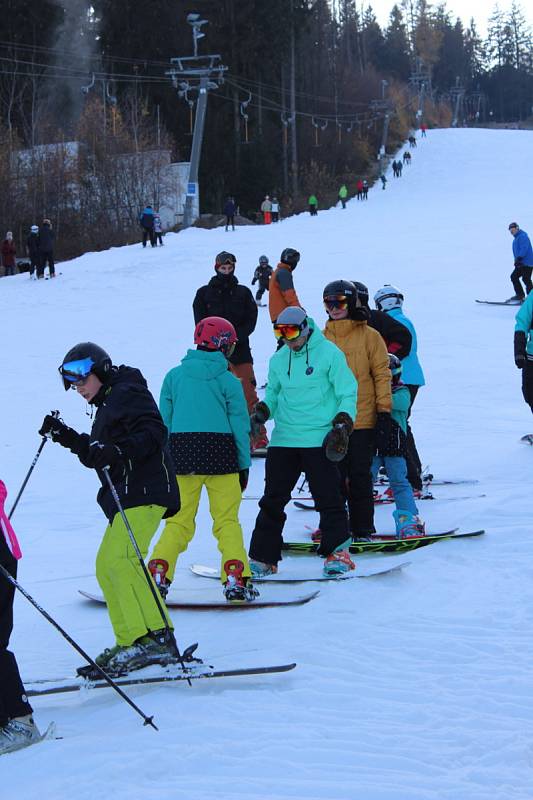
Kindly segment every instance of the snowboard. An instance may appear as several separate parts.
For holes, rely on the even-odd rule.
[[[266,458],[267,452],[267,448],[265,447],[263,448],[257,448],[253,450],[250,454],[252,458]]]
[[[365,553],[381,553],[385,552],[398,553],[407,552],[444,540],[468,538],[478,536],[485,533],[484,529],[468,532],[462,532],[456,528],[451,530],[421,537],[412,537],[404,539],[397,539],[391,535],[389,538],[382,536],[367,542],[354,542],[349,546],[350,553],[360,554]],[[318,544],[314,542],[284,542],[281,549],[287,552],[305,554],[315,554],[318,548]]]
[[[281,606],[302,605],[307,603],[319,596],[319,590],[310,593],[297,596],[276,597],[275,599],[265,599],[260,596],[251,602],[241,601],[228,601],[219,596],[209,599],[201,599],[195,600],[190,597],[191,592],[169,592],[166,600],[166,606],[171,609],[194,610],[228,610],[256,608],[265,608]],[[103,595],[90,593],[83,590],[78,590],[80,595],[93,603],[106,604]],[[201,595],[205,597],[205,592],[202,591]]]
[[[410,562],[403,562],[392,565],[380,567],[362,567],[357,565],[355,570],[340,575],[330,576],[326,576],[319,572],[308,571],[306,574],[290,574],[289,569],[286,572],[278,573],[261,578],[255,577],[253,579],[254,583],[293,583],[315,581],[335,581],[348,580],[354,578],[366,578],[386,574],[400,570],[404,567],[409,565]],[[191,567],[192,572],[200,577],[209,578],[220,580],[220,575],[219,570],[214,568],[203,565],[193,564]]]
[[[415,498],[417,502],[422,500],[426,501],[431,500],[439,501],[441,503],[445,503],[456,502],[486,497],[486,494],[470,495],[442,498],[436,497],[429,492]],[[306,511],[316,511],[315,506],[309,502],[293,501],[296,508]],[[374,506],[386,505],[394,504],[394,499],[386,496],[381,496],[374,499]],[[533,444],[533,435],[532,435],[532,440],[531,444]]]
[[[191,670],[180,670],[174,674],[169,673],[156,675],[138,675],[126,676],[122,678],[113,678],[115,684],[119,686],[130,686],[155,684],[193,680],[260,675],[278,673],[291,671],[296,667],[296,663],[280,665],[222,670],[217,670],[207,665],[200,665]],[[82,691],[96,689],[110,688],[109,684],[102,680],[91,681],[75,677],[33,682],[34,688],[27,688],[33,684],[30,680],[26,684],[26,695],[29,697]]]
[[[527,434],[523,436],[522,436],[520,440],[520,441],[530,445],[533,445],[533,434]]]
[[[480,304],[484,304],[502,306],[519,306],[523,305],[521,301],[501,301],[479,300],[474,301]]]

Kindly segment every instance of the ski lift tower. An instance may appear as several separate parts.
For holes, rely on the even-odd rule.
[[[371,101],[370,108],[378,117],[383,113],[384,120],[381,145],[377,157],[381,169],[381,160],[386,157],[386,146],[387,142],[390,117],[393,110],[393,105],[390,100],[385,98],[386,88],[388,84],[387,80],[382,80],[382,95],[381,99]]]
[[[217,89],[222,85],[227,67],[223,65],[220,54],[198,55],[198,41],[206,35],[200,29],[209,22],[201,18],[200,14],[195,12],[187,14],[187,22],[192,28],[194,56],[189,56],[172,58],[171,62],[174,66],[164,74],[170,76],[173,86],[177,89],[179,97],[184,97],[192,92],[197,92],[197,104],[190,158],[189,175],[184,207],[183,227],[190,227],[194,221],[194,201],[198,202],[198,178],[202,144],[204,132],[208,95],[209,91]]]
[[[416,118],[418,126],[422,123],[424,112],[424,105],[426,94],[432,95],[431,76],[429,71],[425,66],[423,61],[418,55],[414,60],[413,68],[409,80],[409,84],[413,92],[417,94],[418,98],[418,102],[416,114]]]
[[[454,103],[454,110],[452,122],[452,127],[457,127],[459,123],[459,118],[461,113],[465,91],[465,87],[460,85],[460,78],[456,77],[456,85],[450,89],[450,94],[451,98]]]

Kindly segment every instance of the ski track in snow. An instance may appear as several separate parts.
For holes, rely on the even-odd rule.
[[[371,293],[388,281],[404,289],[406,314],[415,321],[427,383],[415,402],[413,425],[421,457],[437,477],[477,477],[485,498],[420,505],[429,530],[487,528],[485,537],[441,542],[406,555],[411,565],[398,574],[337,584],[308,584],[321,595],[305,607],[237,612],[172,612],[180,647],[199,641],[199,655],[219,669],[298,661],[292,673],[126,690],[147,714],[153,714],[160,733],[150,730],[110,689],[78,696],[38,697],[33,704],[40,729],[55,719],[61,741],[50,741],[0,759],[1,797],[148,800],[159,798],[271,800],[530,800],[533,796],[533,636],[533,563],[531,559],[531,518],[525,491],[533,453],[518,440],[533,428],[511,355],[515,309],[476,305],[474,299],[498,299],[510,296],[511,238],[506,227],[513,218],[532,235],[532,131],[438,130],[421,139],[402,178],[371,190],[368,202],[292,218],[274,226],[237,228],[236,232],[193,230],[165,236],[165,248],[144,250],[138,245],[89,254],[61,266],[62,276],[54,282],[29,282],[27,274],[1,281],[0,302],[3,328],[10,336],[0,355],[3,392],[0,420],[0,475],[9,487],[8,510],[40,442],[37,432],[44,414],[58,407],[68,425],[87,431],[91,422],[79,397],[63,391],[56,370],[64,354],[77,340],[95,340],[110,351],[115,362],[141,367],[156,398],[166,371],[180,361],[192,341],[194,292],[213,275],[214,255],[223,248],[236,252],[238,279],[249,286],[259,254],[266,252],[274,265],[283,246],[297,247],[303,255],[294,277],[299,297],[317,322],[325,321],[320,292],[328,281],[341,277],[367,282]],[[105,521],[95,502],[97,479],[67,451],[48,442],[13,519],[25,554],[18,576],[23,584],[93,656],[113,641],[105,610],[83,601],[76,589],[95,590],[94,559]],[[74,650],[19,596],[12,644],[25,679],[68,676],[80,662]],[[189,574],[189,563],[218,564],[206,501],[201,502],[196,540],[180,561],[176,579],[182,587],[213,589],[210,582]],[[252,342],[258,386],[266,380],[268,358],[275,346],[266,309],[261,309]],[[318,517],[288,508],[286,539],[306,538],[305,525]],[[264,460],[253,463],[248,493],[261,494]],[[255,502],[241,506],[241,522],[248,538],[258,509]],[[391,506],[375,510],[380,529],[392,530]],[[435,497],[451,498],[466,487],[434,487]],[[507,154],[521,167],[519,180]]]

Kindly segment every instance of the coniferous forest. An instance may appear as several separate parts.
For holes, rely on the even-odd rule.
[[[380,147],[390,154],[418,126],[525,124],[533,109],[533,50],[531,32],[521,7],[515,2],[504,11],[496,6],[489,19],[463,24],[442,4],[405,0],[391,8],[388,25],[380,26],[369,4],[362,13],[355,0],[152,0],[149,5],[127,0],[1,0],[3,25],[0,47],[0,220],[20,236],[35,221],[50,216],[58,234],[58,251],[64,256],[135,239],[139,209],[152,198],[157,203],[161,152],[170,153],[171,161],[188,161],[198,94],[194,81],[179,81],[175,87],[167,74],[171,58],[193,55],[192,31],[186,16],[194,11],[208,21],[198,42],[198,55],[220,54],[224,80],[210,86],[200,171],[201,212],[219,214],[228,195],[234,196],[242,214],[253,221],[265,194],[278,194],[285,215],[304,207],[308,194],[316,193],[322,206],[335,202],[339,185],[346,182],[351,192],[358,176],[375,179],[381,170]],[[488,26],[485,39],[478,33],[478,23]]]

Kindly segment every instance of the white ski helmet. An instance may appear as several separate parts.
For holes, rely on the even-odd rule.
[[[374,294],[374,301],[377,309],[385,312],[394,308],[401,308],[403,303],[404,297],[402,292],[397,288],[391,285],[385,285]]]

